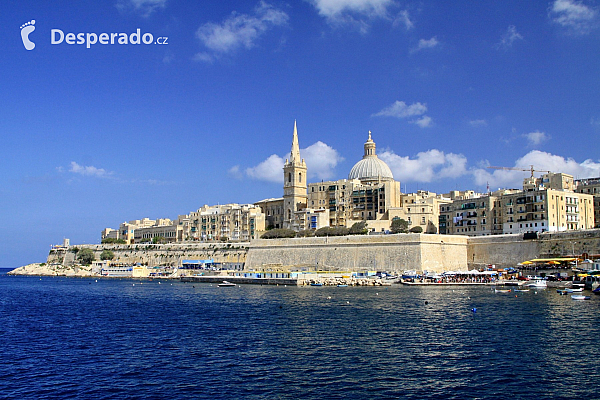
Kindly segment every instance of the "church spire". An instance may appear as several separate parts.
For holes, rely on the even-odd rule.
[[[296,119],[294,122],[293,140],[291,150],[290,159],[290,163],[292,164],[299,163],[301,162],[299,145],[298,139],[297,128]]]

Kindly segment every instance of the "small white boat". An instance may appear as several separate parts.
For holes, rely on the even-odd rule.
[[[567,294],[568,293],[583,292],[583,288],[577,287],[572,287],[574,288],[570,288],[566,289]]]
[[[495,292],[498,293],[508,293],[512,291],[509,289],[495,289]]]
[[[540,279],[536,279],[527,284],[526,286],[532,288],[546,288],[547,286],[547,284],[545,280]]]
[[[218,284],[218,287],[235,287],[236,285],[236,284],[226,281],[221,282],[223,283]]]
[[[571,298],[574,300],[590,300],[590,296],[580,295],[571,295]]]
[[[514,289],[515,292],[528,292],[531,290],[529,289]]]

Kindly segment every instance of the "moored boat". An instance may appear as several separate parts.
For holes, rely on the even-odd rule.
[[[574,300],[590,300],[591,297],[590,296],[580,295],[571,295],[571,298]]]
[[[547,284],[545,280],[541,279],[537,279],[532,281],[526,285],[527,287],[538,288],[546,288],[547,286]]]
[[[233,283],[227,281],[223,281],[223,282],[218,284],[218,287],[235,287],[236,285],[237,284]]]

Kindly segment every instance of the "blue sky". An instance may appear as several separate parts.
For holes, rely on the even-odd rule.
[[[312,181],[345,178],[354,163],[360,159],[370,129],[380,157],[388,163],[404,191],[429,190],[440,193],[452,190],[518,188],[526,172],[486,169],[490,165],[567,172],[579,178],[600,176],[599,138],[600,128],[600,4],[594,1],[428,1],[368,0],[224,1],[122,0],[91,2],[25,1],[5,3],[0,19],[2,57],[0,125],[3,147],[0,199],[3,227],[0,239],[0,266],[16,266],[44,260],[51,245],[68,236],[73,243],[97,243],[104,227],[117,227],[123,221],[144,218],[175,218],[207,204],[247,203],[282,195],[282,163],[290,149],[293,124],[297,120],[301,150]],[[82,44],[52,43],[52,29],[98,40],[101,33],[125,33],[129,42],[137,30],[167,44],[116,44]],[[27,51],[24,37],[36,46]]]

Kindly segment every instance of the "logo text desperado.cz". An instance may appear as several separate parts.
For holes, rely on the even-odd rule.
[[[130,34],[122,33],[102,33],[98,34],[94,33],[65,33],[59,29],[51,29],[51,44],[54,45],[60,44],[64,42],[71,45],[80,45],[85,44],[88,49],[93,45],[98,43],[104,45],[112,45],[117,44],[121,45],[134,44],[162,44],[166,45],[168,38],[166,37],[158,37],[155,42],[154,37],[151,33],[141,34],[141,31],[138,27],[137,31]]]

